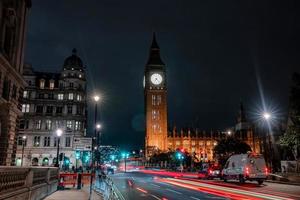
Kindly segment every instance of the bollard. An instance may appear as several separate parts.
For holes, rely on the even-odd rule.
[[[77,189],[81,189],[81,184],[82,180],[81,182],[82,176],[82,174],[80,173],[78,173],[77,184]]]

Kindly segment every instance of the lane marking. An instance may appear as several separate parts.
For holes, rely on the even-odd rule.
[[[160,189],[160,186],[155,184],[151,184],[153,183],[149,184],[156,187],[159,187]]]
[[[178,194],[183,194],[179,192],[168,188],[169,189],[165,189],[167,190]]]
[[[151,195],[152,197],[158,200],[162,200],[160,198],[154,195]]]
[[[138,191],[145,193],[149,193],[147,191],[141,188],[138,187],[135,189],[140,190]]]
[[[191,196],[189,197],[196,200],[201,200],[201,199]]]

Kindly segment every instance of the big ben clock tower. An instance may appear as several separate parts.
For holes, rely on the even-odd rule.
[[[152,44],[150,49],[150,53],[148,61],[145,67],[144,80],[144,87],[145,109],[146,127],[145,148],[146,154],[146,158],[148,158],[154,153],[160,151],[167,151],[167,91],[166,72],[166,68],[163,62],[160,57],[160,49],[157,43],[156,38],[154,33],[153,38]]]

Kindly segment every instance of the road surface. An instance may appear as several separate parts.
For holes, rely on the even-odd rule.
[[[145,171],[141,172],[136,172],[118,173],[111,176],[111,177],[125,200],[135,200],[141,199],[172,200],[207,200],[217,199],[256,200],[262,199],[279,200],[285,200],[300,199],[300,186],[287,185],[271,183],[265,183],[259,187],[256,183],[248,183],[241,185],[237,182],[225,183],[219,180],[200,180],[188,178],[176,177],[168,177],[163,174],[147,173],[149,171]]]

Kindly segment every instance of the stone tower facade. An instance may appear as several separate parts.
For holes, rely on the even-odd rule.
[[[146,129],[145,145],[147,158],[157,151],[167,151],[167,123],[167,90],[166,71],[166,67],[161,59],[160,54],[160,49],[157,43],[156,38],[154,33],[152,44],[150,49],[150,53],[148,61],[145,67],[144,78],[144,89],[145,107]]]

